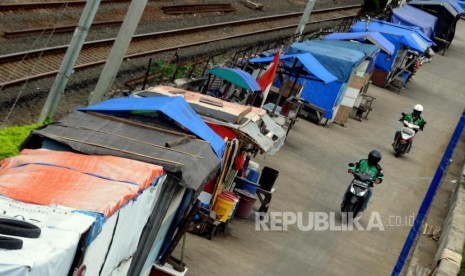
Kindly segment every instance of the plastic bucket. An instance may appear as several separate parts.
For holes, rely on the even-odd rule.
[[[260,177],[260,173],[257,169],[251,168],[250,167],[247,173],[246,178],[247,179],[252,182],[257,183],[258,183],[259,177]]]
[[[238,177],[235,178],[236,188],[246,190],[252,194],[255,195],[257,190],[259,186],[258,184],[250,181],[246,179]]]
[[[216,214],[217,219],[218,219],[222,222],[226,222],[228,218],[232,211],[232,209],[235,204],[233,200],[225,196],[220,194],[217,198],[215,203],[213,207],[213,210]]]
[[[261,174],[259,182],[259,183],[263,190],[271,191],[276,180],[279,175],[279,171],[273,169],[269,167],[264,167]]]
[[[238,202],[239,202],[240,198],[236,195],[230,192],[226,191],[225,191],[221,194],[224,196],[228,198],[234,202],[234,205],[228,217],[231,218],[234,213],[235,209],[236,210]]]
[[[254,205],[257,199],[255,195],[243,190],[236,190],[237,192],[240,196],[240,200],[235,213],[235,216],[241,218],[248,219]]]

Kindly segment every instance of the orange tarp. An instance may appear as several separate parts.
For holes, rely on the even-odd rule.
[[[162,167],[128,159],[110,156],[92,156],[72,153],[43,150],[25,150],[19,156],[7,159],[0,163],[0,194],[19,201],[42,205],[60,205],[79,210],[102,213],[108,217],[131,199],[137,196],[141,190],[149,186],[152,181],[164,173]],[[121,181],[132,182],[127,183]]]

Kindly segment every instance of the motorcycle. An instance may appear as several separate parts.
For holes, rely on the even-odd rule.
[[[395,140],[393,144],[393,148],[395,152],[395,157],[399,157],[400,155],[405,154],[409,152],[411,147],[411,144],[416,133],[420,128],[419,126],[415,125],[404,120],[403,119],[405,115],[406,114],[402,113],[403,117],[399,120],[403,122],[404,127],[400,130],[400,134]]]
[[[350,184],[343,201],[341,205],[341,212],[346,213],[352,213],[353,218],[355,218],[359,212],[365,200],[369,190],[370,186],[373,186],[374,179],[369,173],[351,172],[354,178]],[[348,165],[352,167],[355,165],[352,163]]]

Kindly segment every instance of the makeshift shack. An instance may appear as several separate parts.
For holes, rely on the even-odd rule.
[[[412,6],[408,5],[403,5],[403,6],[393,9],[389,21],[395,24],[398,24],[406,26],[410,26],[419,27],[424,34],[431,39],[434,39],[435,35],[435,30],[437,21],[437,17],[430,14]]]
[[[242,139],[255,145],[261,151],[268,154],[274,154],[283,146],[286,134],[285,131],[272,120],[263,109],[250,106],[246,106],[221,100],[213,97],[168,86],[155,86],[147,89],[147,90],[134,93],[134,97],[145,97],[147,98],[165,96],[172,97],[182,97],[188,102],[192,109],[198,113],[204,121],[211,125],[223,126],[233,131]]]
[[[428,48],[432,46],[433,42],[417,28],[399,25],[383,21],[373,20],[371,21],[359,21],[353,24],[351,28],[351,32],[357,32],[376,31],[380,33],[395,46],[395,51],[393,55],[389,56],[383,52],[379,54],[376,60],[375,67],[372,78],[372,83],[380,87],[385,87],[397,77],[402,76],[408,78],[402,73],[406,71],[403,66],[408,49],[423,54]]]
[[[365,117],[366,118],[371,109],[371,105],[374,98],[370,96],[366,95],[370,82],[377,56],[380,52],[380,48],[376,45],[363,43],[356,41],[328,40],[317,40],[318,43],[336,46],[363,52],[365,55],[365,59],[356,69],[349,82],[340,106],[334,120],[334,122],[344,126],[350,116],[359,119],[364,112],[366,112]],[[388,46],[387,42],[385,47],[390,48],[392,44]]]
[[[455,0],[416,0],[408,2],[408,6],[409,5],[422,10],[436,17],[437,21],[435,29],[435,38],[436,44],[433,48],[434,51],[438,51],[447,49],[454,38],[455,34],[456,25],[461,15],[464,11],[460,6]]]
[[[337,77],[328,70],[309,52],[302,53],[280,55],[281,65],[278,74],[286,76],[288,81],[286,82],[281,82],[279,78],[276,80],[274,85],[279,88],[279,93],[285,97],[295,97],[303,100],[304,109],[300,109],[301,114],[310,111],[316,122],[321,123],[324,119],[325,110],[321,107],[313,102],[311,98],[306,94],[303,93],[305,84],[312,82],[319,83],[324,86],[329,85],[337,81]],[[259,64],[272,62],[273,58],[271,57],[265,57],[261,58],[255,58],[250,60],[251,63]],[[299,92],[295,91],[295,87],[299,87]],[[274,104],[269,108],[274,110]],[[309,115],[304,116],[309,117]]]
[[[26,149],[18,156],[1,161],[0,176],[0,207],[3,211],[2,216],[13,220],[19,218],[40,227],[41,234],[35,238],[22,238],[23,247],[18,250],[0,250],[0,273],[7,270],[9,275],[65,275],[85,269],[86,273],[93,275],[127,274],[130,265],[142,232],[157,201],[166,176],[163,167],[138,161],[112,156],[92,156],[63,151],[55,151],[43,149],[31,150]]]
[[[137,99],[125,98],[110,100],[76,111],[56,122],[34,131],[24,144],[25,148],[46,148],[76,152],[92,155],[108,155],[131,159],[161,166],[167,172],[166,179],[157,192],[158,197],[151,210],[147,221],[142,228],[135,252],[124,252],[129,254],[124,261],[128,263],[127,272],[133,275],[148,275],[154,262],[164,263],[185,231],[186,225],[180,223],[192,203],[206,184],[215,177],[220,167],[220,157],[224,149],[224,143],[198,116],[182,98]],[[124,227],[133,227],[130,223]]]
[[[288,54],[309,53],[333,75],[337,78],[337,80],[326,84],[322,82],[310,80],[306,82],[301,94],[302,98],[324,111],[323,117],[328,121],[335,118],[348,86],[358,67],[362,64],[366,57],[365,53],[360,51],[334,45],[327,42],[322,42],[319,40],[311,40],[307,41],[291,44]]]

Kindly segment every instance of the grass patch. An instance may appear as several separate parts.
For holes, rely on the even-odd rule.
[[[40,126],[40,124],[30,124],[32,125],[17,126],[13,126],[0,129],[0,160],[13,156],[17,155],[19,152],[18,148],[20,145],[28,136],[32,130]]]

